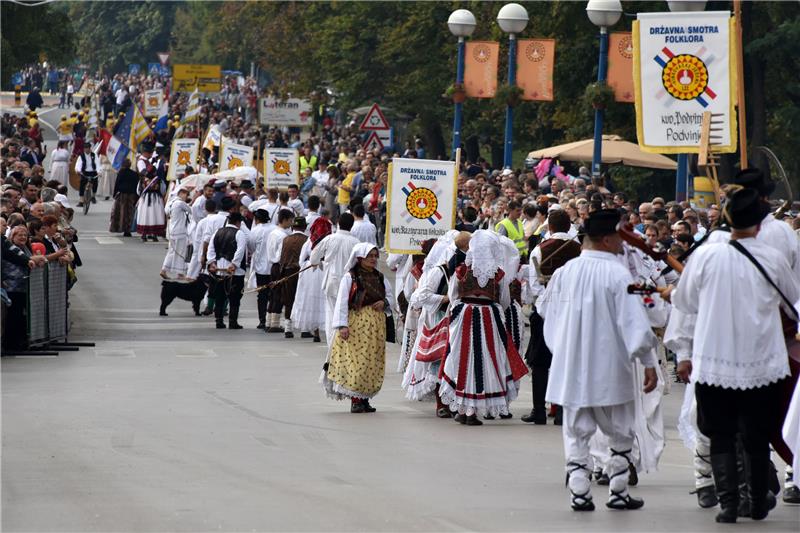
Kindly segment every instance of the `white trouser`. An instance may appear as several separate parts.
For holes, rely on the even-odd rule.
[[[187,234],[181,234],[183,235],[171,236],[169,240],[169,248],[162,265],[162,270],[172,274],[181,275],[185,275],[187,271],[187,263],[185,259],[189,242]]]
[[[326,308],[325,321],[326,341],[329,347],[330,347],[333,341],[334,335],[334,329],[332,325],[333,317],[335,311],[336,301],[336,296],[332,297],[326,294]]]
[[[607,437],[611,454],[606,465],[606,471],[610,477],[609,491],[623,494],[627,491],[629,459],[634,440],[634,401],[610,406],[577,408],[563,407],[563,434],[565,454],[569,479],[568,486],[574,494],[584,494],[590,491],[590,475],[592,468],[589,445],[590,439],[599,428]]]

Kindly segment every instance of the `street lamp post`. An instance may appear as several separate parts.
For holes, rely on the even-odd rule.
[[[687,199],[689,189],[688,185],[689,173],[689,158],[688,154],[678,154],[677,159],[676,186],[675,193],[677,203]],[[671,12],[696,12],[705,10],[706,0],[667,0],[668,6]]]
[[[476,26],[476,20],[473,14],[468,10],[464,9],[460,9],[453,12],[448,19],[448,26],[451,33],[458,37],[458,51],[457,62],[456,85],[458,87],[463,86],[464,76],[464,60],[465,38],[472,34]],[[454,118],[453,133],[452,156],[455,160],[456,150],[461,146],[461,133],[463,114],[463,102],[456,100],[454,104]]]
[[[516,35],[522,32],[527,25],[529,18],[527,11],[524,7],[516,3],[510,3],[502,7],[498,13],[497,17],[497,21],[502,30],[509,35],[508,85],[512,87],[516,85],[516,58],[517,46]],[[513,107],[507,104],[506,113],[505,135],[504,152],[504,168],[512,168],[513,135]]]
[[[586,9],[587,14],[591,22],[600,28],[600,50],[597,81],[604,84],[606,79],[608,48],[608,27],[613,26],[619,19],[622,13],[622,7],[619,0],[589,0]],[[604,109],[596,108],[595,115],[592,172],[592,177],[599,177],[602,158],[602,136],[604,116]]]

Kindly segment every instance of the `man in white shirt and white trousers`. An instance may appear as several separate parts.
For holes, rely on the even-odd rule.
[[[358,204],[351,209],[355,220],[351,233],[361,242],[377,245],[377,231],[376,227],[369,219],[366,215],[364,205]]]
[[[615,256],[623,252],[621,239],[615,230],[621,216],[618,211],[606,209],[592,213],[585,225],[586,234],[581,255],[567,263],[554,273],[544,293],[537,301],[537,310],[544,320],[545,341],[553,355],[546,397],[547,401],[563,406],[563,433],[568,481],[573,511],[590,511],[595,509],[590,492],[591,461],[589,441],[598,428],[609,438],[611,456],[605,469],[610,479],[607,507],[620,510],[641,508],[645,502],[628,494],[628,479],[634,436],[634,357],[645,367],[643,392],[649,392],[657,386],[655,351],[656,340],[638,296],[627,294],[627,286],[633,281],[630,274]]]
[[[275,225],[271,223],[267,209],[257,209],[254,214],[254,223],[248,237],[248,251],[251,257],[251,268],[256,278],[256,284],[260,289],[257,296],[257,309],[259,320],[257,329],[266,330],[267,305],[270,290],[262,288],[270,282],[270,267],[267,255],[267,241],[271,232],[275,229]]]
[[[169,216],[169,248],[162,265],[161,278],[168,279],[173,276],[183,280],[187,273],[187,256],[189,241],[189,226],[192,221],[191,207],[186,201],[189,195],[190,187],[180,187],[175,198],[168,204],[166,212]]]
[[[332,326],[339,286],[352,250],[360,242],[350,232],[355,218],[349,213],[343,213],[339,218],[337,231],[321,240],[313,249],[310,258],[310,264],[320,265],[324,258],[324,277],[321,284],[326,297],[326,314],[325,323],[327,344],[330,348],[333,341],[334,328]]]
[[[763,520],[774,503],[768,496],[769,460],[769,439],[780,427],[781,386],[790,373],[786,348],[781,325],[779,306],[796,319],[792,303],[800,299],[799,280],[783,254],[755,237],[769,209],[756,189],[746,188],[733,193],[725,207],[724,215],[731,225],[730,243],[720,242],[702,246],[690,258],[672,298],[675,308],[685,313],[697,314],[691,358],[678,361],[678,374],[685,380],[690,377],[695,386],[698,427],[710,440],[711,464],[721,510],[716,517],[716,522],[731,523],[737,520],[739,500],[736,448],[736,435],[741,431],[744,449],[751,519]],[[757,266],[742,250],[748,252],[761,266],[775,285],[771,284]]]

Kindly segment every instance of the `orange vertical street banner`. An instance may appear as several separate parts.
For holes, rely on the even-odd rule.
[[[464,86],[467,96],[473,98],[491,98],[495,96],[498,84],[497,79],[499,52],[499,43],[488,41],[471,41],[466,43],[465,56]]]
[[[614,90],[616,102],[635,103],[635,93],[633,81],[633,57],[634,53],[631,32],[614,32],[609,34],[607,84]]]
[[[522,100],[553,101],[553,72],[554,66],[555,40],[551,39],[523,39],[518,41],[517,48],[517,85],[524,90]]]

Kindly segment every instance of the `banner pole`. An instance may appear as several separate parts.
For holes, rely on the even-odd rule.
[[[740,170],[745,170],[748,166],[748,155],[746,131],[746,113],[744,85],[743,50],[741,16],[741,0],[734,0],[735,35],[736,39],[737,81],[737,108],[740,150]]]

